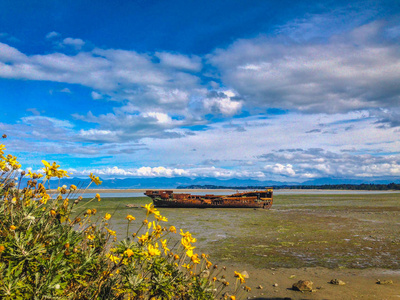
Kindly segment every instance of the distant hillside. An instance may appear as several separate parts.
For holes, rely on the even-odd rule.
[[[180,188],[213,189],[229,188],[238,189],[252,188],[263,189],[266,187],[282,188],[311,189],[319,188],[320,189],[364,189],[368,190],[379,189],[398,189],[397,187],[400,183],[400,178],[380,179],[371,180],[353,179],[341,179],[323,178],[307,181],[301,183],[295,182],[261,181],[249,179],[234,179],[224,180],[213,178],[199,178],[177,177],[160,177],[156,178],[130,178],[100,179],[104,182],[97,187],[94,183],[89,187],[95,189],[105,188],[124,189],[149,189],[153,188],[162,189]],[[65,178],[60,181],[61,185],[67,185],[74,184],[80,188],[85,188],[90,182],[89,177],[83,178]],[[51,180],[50,187],[55,187],[59,185],[59,180]],[[24,178],[21,185],[24,185],[28,179]]]
[[[272,188],[277,189],[311,189],[334,190],[400,190],[400,184],[391,183],[389,184],[338,184],[332,185],[328,184],[324,185],[282,185],[272,186]],[[177,189],[264,189],[264,186],[226,186],[204,185],[190,185],[188,186],[178,186]]]

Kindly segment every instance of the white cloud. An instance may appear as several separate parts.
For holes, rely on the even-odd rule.
[[[87,175],[91,173],[94,173],[99,176],[111,176],[134,177],[167,177],[186,176],[190,176],[190,173],[186,170],[174,168],[168,168],[160,166],[158,167],[151,167],[129,168],[121,168],[117,166],[111,167],[81,170],[77,169],[71,169],[75,176],[83,175]]]
[[[190,176],[188,172],[182,169],[172,169],[163,167],[159,166],[161,167],[152,167],[154,168],[148,167],[142,167],[136,170],[136,176],[143,177],[162,177],[183,176]]]
[[[53,32],[48,32],[50,33],[46,34],[46,39],[51,39],[57,37],[61,36],[60,35],[58,32],[52,31]]]
[[[59,91],[63,93],[67,93],[71,94],[72,93],[70,89],[68,88],[64,88]]]
[[[172,123],[172,120],[167,114],[158,112],[146,112],[148,113],[144,113],[141,115],[145,118],[152,118],[156,120],[158,124],[159,123],[168,124]]]
[[[116,166],[112,167],[80,170],[78,169],[73,169],[69,170],[76,176],[85,175],[92,173],[102,176],[111,176],[134,177],[189,177],[193,178],[200,177],[207,177],[223,179],[238,178],[252,178],[261,180],[265,179],[264,173],[260,172],[238,171],[212,167],[206,168],[194,168],[188,169],[164,167],[164,166],[153,167],[145,166],[137,168],[122,168]]]
[[[92,96],[99,97],[99,95],[106,96],[111,100],[118,101],[126,101],[137,110],[149,108],[145,110],[160,109],[188,114],[188,105],[192,98],[202,97],[205,89],[201,87],[199,78],[189,73],[197,64],[184,68],[154,61],[155,55],[141,54],[134,51],[116,50],[112,49],[106,50],[96,48],[89,52],[79,52],[75,55],[67,55],[59,52],[41,55],[34,55],[28,56],[8,45],[0,43],[0,78],[5,78],[59,82],[82,85],[94,89]],[[83,40],[66,38],[63,43],[79,47],[83,46]]]
[[[91,94],[92,99],[97,100],[102,99],[103,97],[101,94],[94,91],[92,91]]]
[[[265,170],[270,171],[275,174],[281,175],[294,176],[296,175],[296,173],[293,169],[293,166],[290,164],[282,165],[284,164],[277,163],[274,165],[269,165],[265,166]]]
[[[28,111],[32,113],[33,115],[38,116],[40,115],[40,112],[35,108],[29,108],[25,110]]]
[[[183,136],[184,133],[172,130],[180,127],[185,121],[172,119],[169,115],[165,113],[152,111],[140,113],[134,111],[130,112],[131,107],[122,107],[118,109],[115,109],[115,113],[111,113],[95,116],[90,112],[86,115],[73,115],[75,119],[91,123],[96,123],[100,125],[96,130],[88,131],[93,133],[90,139],[104,142],[123,142],[136,141],[142,138],[148,137],[157,138],[175,138]],[[113,134],[107,137],[103,134],[97,134],[102,132],[113,132]],[[87,138],[90,136],[80,134],[80,138]]]
[[[181,136],[180,140],[172,139],[159,139],[154,131],[171,122],[167,116],[154,112],[145,117],[139,114],[130,126],[131,130],[122,131],[105,129],[74,130],[74,126],[70,122],[47,117],[33,116],[22,119],[20,124],[10,125],[0,123],[0,131],[5,132],[11,136],[18,136],[19,140],[12,140],[8,148],[23,151],[30,150],[41,159],[47,154],[64,154],[85,157],[100,157],[96,164],[118,166],[119,170],[100,167],[94,173],[124,176],[165,176],[214,177],[222,179],[237,178],[250,178],[262,180],[298,181],[322,177],[347,178],[376,178],[388,176],[399,176],[400,162],[398,133],[395,128],[376,128],[375,119],[357,112],[345,115],[311,115],[289,114],[268,118],[264,116],[255,116],[212,124],[207,131],[199,131],[194,135]],[[133,163],[132,158],[144,166],[135,168],[122,168],[119,166]],[[314,133],[305,133],[316,126],[322,128],[317,140]],[[133,137],[142,141],[140,144],[127,142]],[[243,126],[246,131],[237,131],[233,125]],[[163,161],[163,166],[153,166],[156,161]],[[122,124],[127,125],[129,119],[119,120]],[[349,130],[345,130],[349,123],[355,125]],[[114,119],[108,119],[111,125]],[[115,128],[122,128],[118,123]],[[139,138],[144,133],[144,138]]]
[[[367,23],[377,13],[374,9],[365,7],[361,11],[357,4],[355,5],[348,5],[330,10],[329,12],[316,14],[307,14],[303,17],[294,19],[283,25],[276,27],[275,34],[282,37],[288,37],[298,42],[320,39],[324,40],[327,37],[340,34]]]
[[[327,42],[316,42],[298,43],[277,38],[260,37],[255,39],[239,40],[226,49],[219,49],[209,56],[209,61],[220,70],[224,84],[233,88],[245,99],[244,106],[267,107],[272,107],[313,112],[324,112],[331,113],[382,107],[399,107],[400,99],[400,57],[396,40],[388,39],[382,42],[385,26],[384,22],[374,22],[355,29],[349,33],[338,36],[332,36]]]
[[[38,125],[42,126],[43,125],[50,124],[55,127],[60,128],[73,128],[74,126],[70,121],[66,120],[62,120],[54,118],[42,116],[31,116],[27,117],[24,117],[20,119],[25,123],[29,125]]]
[[[204,100],[204,106],[207,110],[212,111],[215,109],[224,115],[232,116],[232,115],[236,114],[240,111],[242,107],[242,103],[238,101],[233,101],[228,98],[209,98]]]
[[[114,49],[94,49],[90,51],[78,51],[72,56],[69,47],[59,48],[57,53],[28,55],[9,45],[0,43],[0,77],[25,80],[36,80],[81,85],[89,88],[92,99],[105,99],[118,102],[112,110],[95,115],[88,111],[74,114],[75,119],[87,122],[85,129],[76,128],[72,122],[41,116],[26,117],[11,124],[0,123],[0,130],[25,140],[12,141],[19,151],[34,150],[38,153],[72,155],[83,157],[101,157],[96,163],[100,166],[108,164],[119,167],[100,168],[94,173],[124,176],[176,176],[234,178],[250,178],[296,180],[328,176],[349,177],[398,175],[400,162],[398,132],[400,109],[400,56],[397,43],[390,39],[398,36],[398,27],[389,28],[382,22],[371,23],[344,34],[346,28],[342,28],[328,39],[315,39],[315,26],[324,21],[313,15],[310,28],[309,20],[297,20],[295,33],[302,32],[308,33],[294,41],[286,37],[273,38],[267,37],[237,41],[226,49],[219,49],[207,57],[209,66],[200,57],[167,52],[147,53]],[[79,49],[85,46],[85,41],[78,39],[67,38],[62,40],[63,45]],[[131,168],[119,166],[132,164],[132,152],[143,167]],[[280,116],[264,112],[269,108],[281,108],[286,112]],[[250,113],[253,117],[227,118],[241,112]],[[218,123],[205,119],[206,114],[218,115]],[[289,27],[281,27],[281,34],[288,34]],[[163,161],[163,166],[155,166],[155,161]],[[49,38],[60,37],[55,33]],[[70,92],[67,88],[60,91]]]
[[[174,54],[166,52],[157,52],[156,51],[155,56],[159,58],[161,64],[167,67],[170,67],[174,69],[181,69],[196,72],[200,71],[202,67],[201,61],[201,57],[195,56],[190,57],[180,54]]]
[[[203,105],[206,111],[220,113],[227,116],[231,116],[239,113],[242,108],[243,102],[235,100],[236,94],[232,91],[228,90],[226,91],[210,93],[207,98],[203,99]]]
[[[12,68],[7,65],[6,63],[11,63],[9,62],[18,63],[25,61],[27,58],[26,56],[15,48],[3,43],[0,43],[0,66],[4,67],[0,73],[0,77],[2,73],[3,75],[4,73],[5,77],[12,76]]]
[[[78,50],[80,50],[85,44],[86,43],[82,40],[78,38],[72,38],[68,37],[63,40],[62,43],[64,45],[70,46]]]
[[[101,143],[119,143],[124,135],[122,131],[120,130],[112,130],[94,129],[84,130],[82,128],[76,136],[76,139],[82,141],[86,142]]]

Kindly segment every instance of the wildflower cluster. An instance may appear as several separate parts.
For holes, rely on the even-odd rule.
[[[159,212],[151,203],[143,206],[146,214],[142,221],[136,221],[137,216],[126,215],[127,229],[125,238],[117,243],[117,234],[108,223],[113,216],[109,213],[100,215],[91,202],[102,200],[98,194],[91,199],[83,201],[82,196],[78,196],[79,189],[74,185],[58,187],[55,191],[45,187],[52,177],[60,179],[69,175],[59,165],[42,161],[44,165],[43,174],[21,171],[21,166],[13,155],[5,155],[5,146],[0,143],[0,299],[150,299],[237,299],[240,289],[236,287],[227,294],[229,283],[220,274],[223,270],[212,264],[206,254],[198,254],[194,252],[196,239],[188,232],[180,231],[180,236],[174,226],[166,226],[168,219]],[[99,178],[90,173],[91,182],[97,184],[102,183]],[[168,246],[171,240],[179,240],[178,236],[181,240],[174,247]],[[245,283],[237,272],[239,285]],[[26,182],[26,186],[21,188],[21,182]]]

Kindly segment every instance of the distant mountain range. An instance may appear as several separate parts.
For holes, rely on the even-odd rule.
[[[246,187],[250,186],[265,187],[294,186],[311,186],[332,185],[353,184],[351,185],[368,184],[379,184],[400,183],[400,177],[393,178],[365,179],[349,179],[327,178],[320,178],[306,181],[301,183],[297,182],[262,181],[247,179],[232,179],[224,180],[213,178],[163,177],[159,177],[157,178],[127,178],[121,179],[117,178],[111,179],[100,179],[104,182],[98,186],[92,184],[90,188],[96,188],[133,189],[138,189],[155,188],[162,189],[195,186],[201,187],[202,186],[233,187]],[[65,178],[60,181],[61,185],[65,184],[68,185],[73,184],[85,188],[90,182],[90,178],[78,178]],[[58,184],[58,180],[51,180],[51,187],[56,187]],[[23,186],[27,179],[25,177],[23,181]]]

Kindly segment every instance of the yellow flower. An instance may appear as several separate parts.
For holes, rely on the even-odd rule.
[[[115,236],[116,236],[116,231],[111,230],[105,227],[105,228],[108,232],[110,235]]]
[[[99,179],[99,177],[94,176],[93,173],[90,173],[89,177],[91,178],[92,182],[93,182],[97,185],[99,185],[103,182]]]
[[[6,150],[5,145],[4,144],[0,144],[0,158],[3,154],[4,156],[4,150]]]
[[[86,212],[86,214],[91,215],[92,214],[92,210],[90,209],[89,208]]]
[[[87,234],[87,238],[90,240],[92,240],[96,237],[95,236],[90,234],[88,236]]]
[[[120,258],[117,256],[116,256],[109,254],[108,257],[112,262],[117,263],[119,262]]]
[[[111,214],[107,213],[106,214],[104,218],[105,220],[109,220],[111,218]]]
[[[44,204],[48,203],[47,202],[50,198],[50,196],[45,192],[41,195],[42,197],[40,201],[40,203]]]
[[[52,209],[51,211],[50,209],[50,213],[53,217],[54,216],[56,215],[56,211]]]
[[[193,254],[195,255],[192,255],[191,259],[194,264],[199,264],[200,262],[200,258],[199,260],[198,254]]]
[[[181,244],[183,245],[186,250],[192,250],[196,248],[193,246],[192,245],[188,239],[184,237],[181,240]]]
[[[160,221],[168,222],[168,219],[166,217],[159,215],[155,215],[155,218]]]
[[[186,255],[190,258],[194,255],[193,252],[193,250],[191,249],[186,251]]]
[[[16,157],[9,154],[8,154],[6,158],[6,162],[11,166],[13,170],[17,170],[17,169],[21,168],[21,163],[20,165],[18,161],[16,161],[17,158]]]
[[[151,256],[156,256],[160,255],[161,252],[158,249],[158,245],[156,242],[155,247],[150,244],[148,246],[148,254]]]
[[[17,228],[16,226],[12,225],[11,225],[9,229],[13,231]]]
[[[170,232],[176,233],[176,228],[173,226],[172,225],[169,229]]]
[[[188,230],[186,233],[183,233],[182,228],[180,231],[180,235],[181,235],[190,242],[196,242],[196,239],[192,237],[192,236],[189,232]]]
[[[42,162],[45,166],[47,168],[51,168],[51,166],[47,161],[43,160],[42,161]]]
[[[124,251],[124,254],[128,256],[129,257],[135,254],[134,253],[131,249],[126,249],[128,250]]]
[[[167,254],[170,250],[167,246],[167,240],[161,240],[161,244],[165,254]]]
[[[2,245],[0,245],[0,253],[4,251],[5,249],[6,248]]]
[[[61,167],[54,162],[51,166],[47,161],[43,160],[42,159],[42,163],[43,163],[45,167],[43,169],[45,172],[47,180],[53,177],[63,178],[64,177],[70,177],[66,174],[69,172],[57,168]]]
[[[141,236],[141,237],[138,238],[139,242],[142,243],[142,244],[148,240],[149,236],[148,232],[146,232],[146,234]]]
[[[94,216],[97,212],[97,210],[96,209],[92,209],[92,213]]]
[[[129,221],[134,221],[135,219],[136,218],[131,215],[127,215],[126,219]]]
[[[70,190],[73,191],[77,190],[77,187],[76,186],[72,184],[70,187]]]
[[[237,279],[239,279],[241,283],[245,283],[245,279],[243,275],[240,273],[235,271],[234,274],[235,274],[234,276],[239,278]]]
[[[38,184],[38,188],[37,188],[39,193],[41,193],[41,194],[46,192],[46,190],[43,184],[41,183]]]
[[[206,267],[209,268],[212,266],[212,262],[211,262],[207,260],[206,261]]]
[[[236,298],[233,294],[231,297],[230,295],[230,300],[236,300]]]
[[[95,197],[99,202],[101,199],[100,194],[97,193],[95,196]]]
[[[32,170],[28,170],[28,174],[25,176],[31,177],[29,178],[33,178],[34,175],[35,174],[30,171]],[[1,144],[0,146],[1,148]]]
[[[140,206],[146,209],[147,210],[146,215],[147,217],[150,213],[151,214],[159,215],[161,213],[155,208],[154,207],[152,203],[150,203],[144,206]]]

